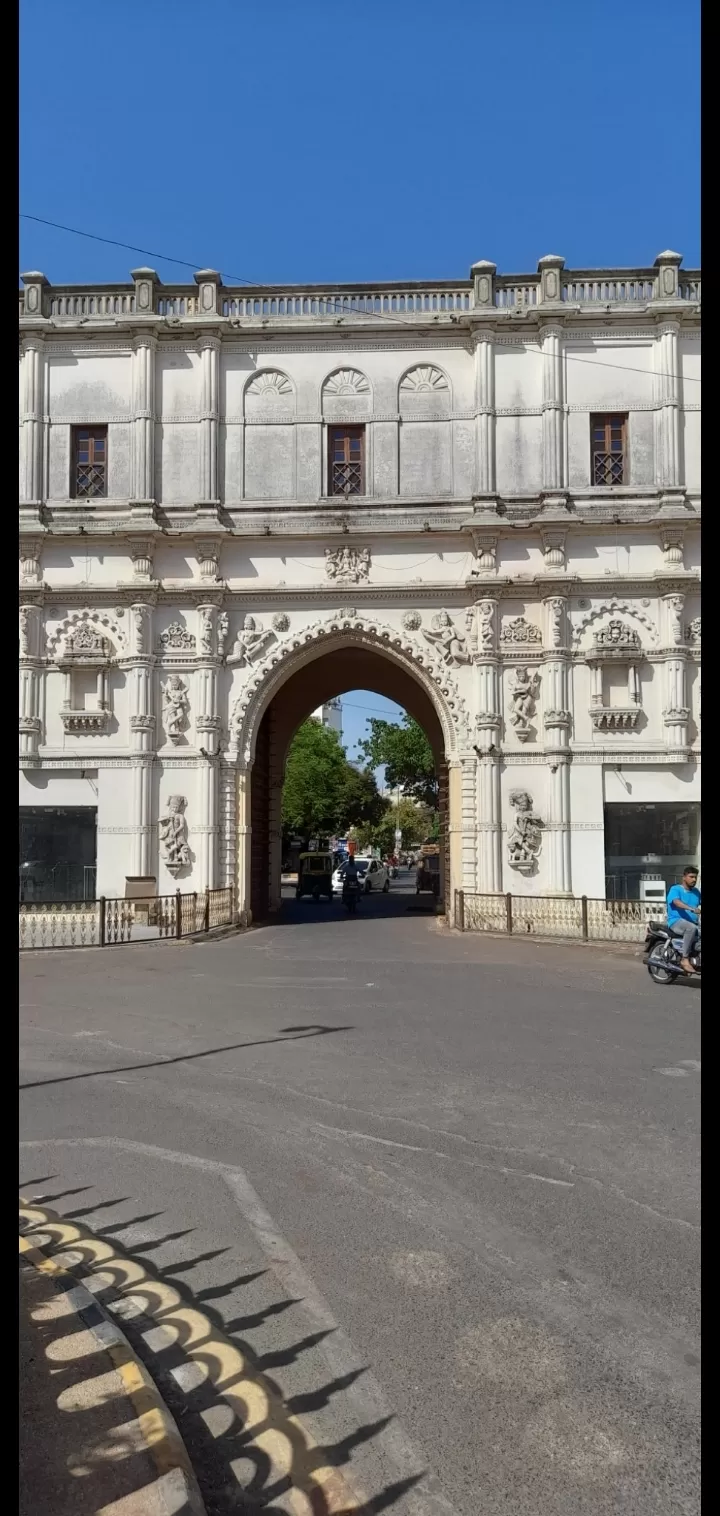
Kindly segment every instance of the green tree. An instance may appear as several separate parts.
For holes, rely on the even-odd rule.
[[[406,797],[401,796],[398,804],[390,803],[379,821],[366,823],[357,828],[357,840],[361,847],[371,846],[379,848],[383,856],[392,854],[396,851],[395,838],[396,827],[402,831],[402,848],[413,848],[425,841],[432,831],[433,823],[433,812],[425,805],[419,805]]]
[[[385,766],[388,788],[401,787],[405,795],[436,810],[438,791],[435,763],[431,747],[423,729],[413,718],[405,715],[402,723],[392,723],[375,717],[369,720],[370,735],[359,747],[370,768]]]
[[[312,718],[300,726],[294,737],[288,753],[283,791],[282,822],[284,833],[297,835],[308,841],[313,838],[320,840],[345,831],[353,824],[379,820],[388,803],[379,795],[373,773],[359,772],[349,764],[337,734]]]

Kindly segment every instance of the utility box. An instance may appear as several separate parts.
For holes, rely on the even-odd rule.
[[[641,878],[639,885],[640,900],[645,903],[660,905],[664,907],[666,900],[666,888],[663,877]]]

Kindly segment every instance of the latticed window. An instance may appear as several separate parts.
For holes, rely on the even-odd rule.
[[[593,415],[591,422],[592,484],[598,486],[611,486],[622,485],[627,482],[626,442],[627,438],[627,415]]]
[[[90,427],[78,426],[73,429],[73,491],[76,498],[90,498],[107,496],[107,427]]]
[[[329,432],[329,494],[342,496],[361,495],[365,493],[364,472],[365,429],[362,425],[352,427],[330,427]]]

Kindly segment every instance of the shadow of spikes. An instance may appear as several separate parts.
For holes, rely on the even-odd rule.
[[[164,1068],[227,1052],[287,1042],[301,1038],[327,1035],[332,1033],[353,1030],[351,1025],[318,1027],[293,1034],[276,1036],[234,1044],[213,1047],[173,1057],[163,1057],[129,1065],[100,1069],[94,1069],[44,1080],[31,1081],[20,1084],[19,1089],[24,1090],[117,1074],[121,1072],[135,1072],[151,1068]]]
[[[274,1303],[269,1306],[247,1316],[237,1318],[224,1324],[224,1332],[232,1334],[243,1331],[251,1330],[261,1325],[268,1319],[283,1313],[294,1305],[303,1303],[300,1299],[286,1299]]]
[[[105,1227],[101,1227],[97,1228],[96,1235],[104,1237],[112,1237],[116,1234],[128,1229],[133,1226],[142,1224],[158,1218],[165,1213],[161,1211],[152,1213],[144,1213],[110,1225]]]
[[[121,1198],[98,1202],[97,1204],[80,1208],[63,1213],[65,1220],[77,1220],[93,1214],[98,1211],[107,1209],[130,1202],[131,1197],[119,1197]]]
[[[152,1251],[172,1241],[178,1240],[190,1234],[196,1229],[191,1227],[167,1234],[159,1238],[140,1243],[133,1242],[133,1253],[143,1253]]]
[[[195,1295],[195,1300],[200,1303],[215,1299],[219,1299],[238,1288],[248,1285],[269,1272],[265,1267],[250,1273],[239,1276],[223,1285],[204,1289],[197,1291]],[[149,1244],[143,1246],[149,1248]],[[135,1251],[141,1250],[136,1247]]]
[[[350,1459],[353,1449],[371,1440],[390,1425],[395,1418],[392,1414],[359,1428],[333,1444],[326,1444],[313,1450],[308,1456],[308,1466],[310,1470],[328,1465],[336,1467],[347,1463]]]
[[[353,1384],[368,1370],[365,1366],[351,1371],[330,1381],[325,1385],[314,1391],[299,1394],[289,1398],[285,1402],[288,1410],[291,1414],[296,1415],[320,1410],[329,1404],[334,1395],[342,1392]]]
[[[36,1185],[50,1182],[59,1177],[55,1174],[43,1176],[22,1181],[19,1182],[19,1190],[26,1190]]]
[[[388,1425],[392,1417],[361,1427],[332,1446],[318,1448],[307,1443],[307,1433],[290,1412],[280,1386],[267,1371],[273,1355],[267,1355],[262,1369],[253,1347],[241,1337],[230,1337],[217,1306],[197,1301],[187,1282],[173,1278],[173,1272],[142,1258],[143,1281],[128,1280],[128,1267],[134,1260],[134,1247],[112,1239],[113,1257],[98,1259],[94,1248],[101,1238],[88,1227],[72,1245],[72,1251],[83,1261],[73,1272],[77,1275],[101,1274],[109,1282],[95,1292],[108,1303],[130,1295],[145,1301],[145,1311],[123,1320],[123,1328],[147,1369],[158,1381],[171,1412],[178,1418],[191,1460],[200,1476],[203,1495],[214,1516],[231,1516],[263,1510],[264,1516],[284,1516],[282,1505],[272,1505],[288,1487],[305,1491],[315,1516],[331,1516],[327,1499],[313,1472],[333,1461],[336,1466],[349,1461],[353,1448],[371,1439]],[[289,1485],[278,1477],[264,1449],[253,1442],[263,1428],[257,1425],[257,1390],[267,1396],[268,1414],[265,1423],[286,1438],[289,1455]],[[164,1320],[177,1334],[159,1353],[149,1347],[143,1334]],[[331,1333],[325,1330],[302,1340],[276,1356],[277,1362],[290,1361]],[[188,1364],[188,1354],[203,1376],[187,1390],[173,1376],[173,1371]],[[213,1436],[203,1414],[222,1407],[228,1420],[224,1430]],[[247,1460],[249,1482],[241,1488],[232,1470],[233,1459]],[[317,1393],[322,1403],[358,1375],[320,1388]],[[176,1312],[158,1293],[169,1282],[180,1303]],[[241,1356],[237,1374],[229,1375],[228,1348]],[[207,1324],[207,1336],[198,1338],[198,1313]],[[45,1223],[48,1227],[62,1219],[49,1212]],[[376,1509],[383,1510],[393,1497],[388,1495]],[[277,1306],[283,1311],[296,1302],[282,1301]],[[213,1258],[228,1250],[223,1248],[210,1252]],[[372,1516],[373,1506],[368,1504],[366,1516]]]
[[[54,1203],[60,1199],[88,1191],[94,1187],[91,1185],[85,1185],[52,1194],[43,1194],[31,1197],[33,1202]]]
[[[410,1476],[386,1486],[383,1490],[359,1507],[355,1506],[336,1512],[333,1516],[379,1516],[416,1487],[424,1477],[424,1473]]]
[[[165,1266],[161,1270],[163,1276],[172,1279],[175,1275],[189,1271],[200,1263],[210,1261],[230,1251],[229,1245],[220,1248],[208,1250],[189,1259]]]
[[[330,1336],[337,1328],[333,1327],[310,1334],[289,1348],[282,1350],[266,1353],[257,1359],[257,1366],[260,1371],[265,1372],[272,1369],[287,1366],[295,1362],[302,1352],[309,1351]]]

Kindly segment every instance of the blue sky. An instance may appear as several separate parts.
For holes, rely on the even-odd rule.
[[[574,267],[648,265],[664,247],[682,252],[687,267],[699,264],[699,8],[696,0],[605,0],[601,7],[563,0],[516,0],[510,9],[482,0],[364,0],[352,6],[333,0],[191,0],[21,0],[21,208],[24,212],[221,271],[228,283],[241,277],[261,282],[347,281],[466,276],[473,260],[491,258],[502,272],[530,272],[544,253],[559,253]],[[123,281],[146,257],[21,220],[20,269],[41,269],[53,282]],[[192,271],[154,256],[152,263],[166,282],[190,278]]]

